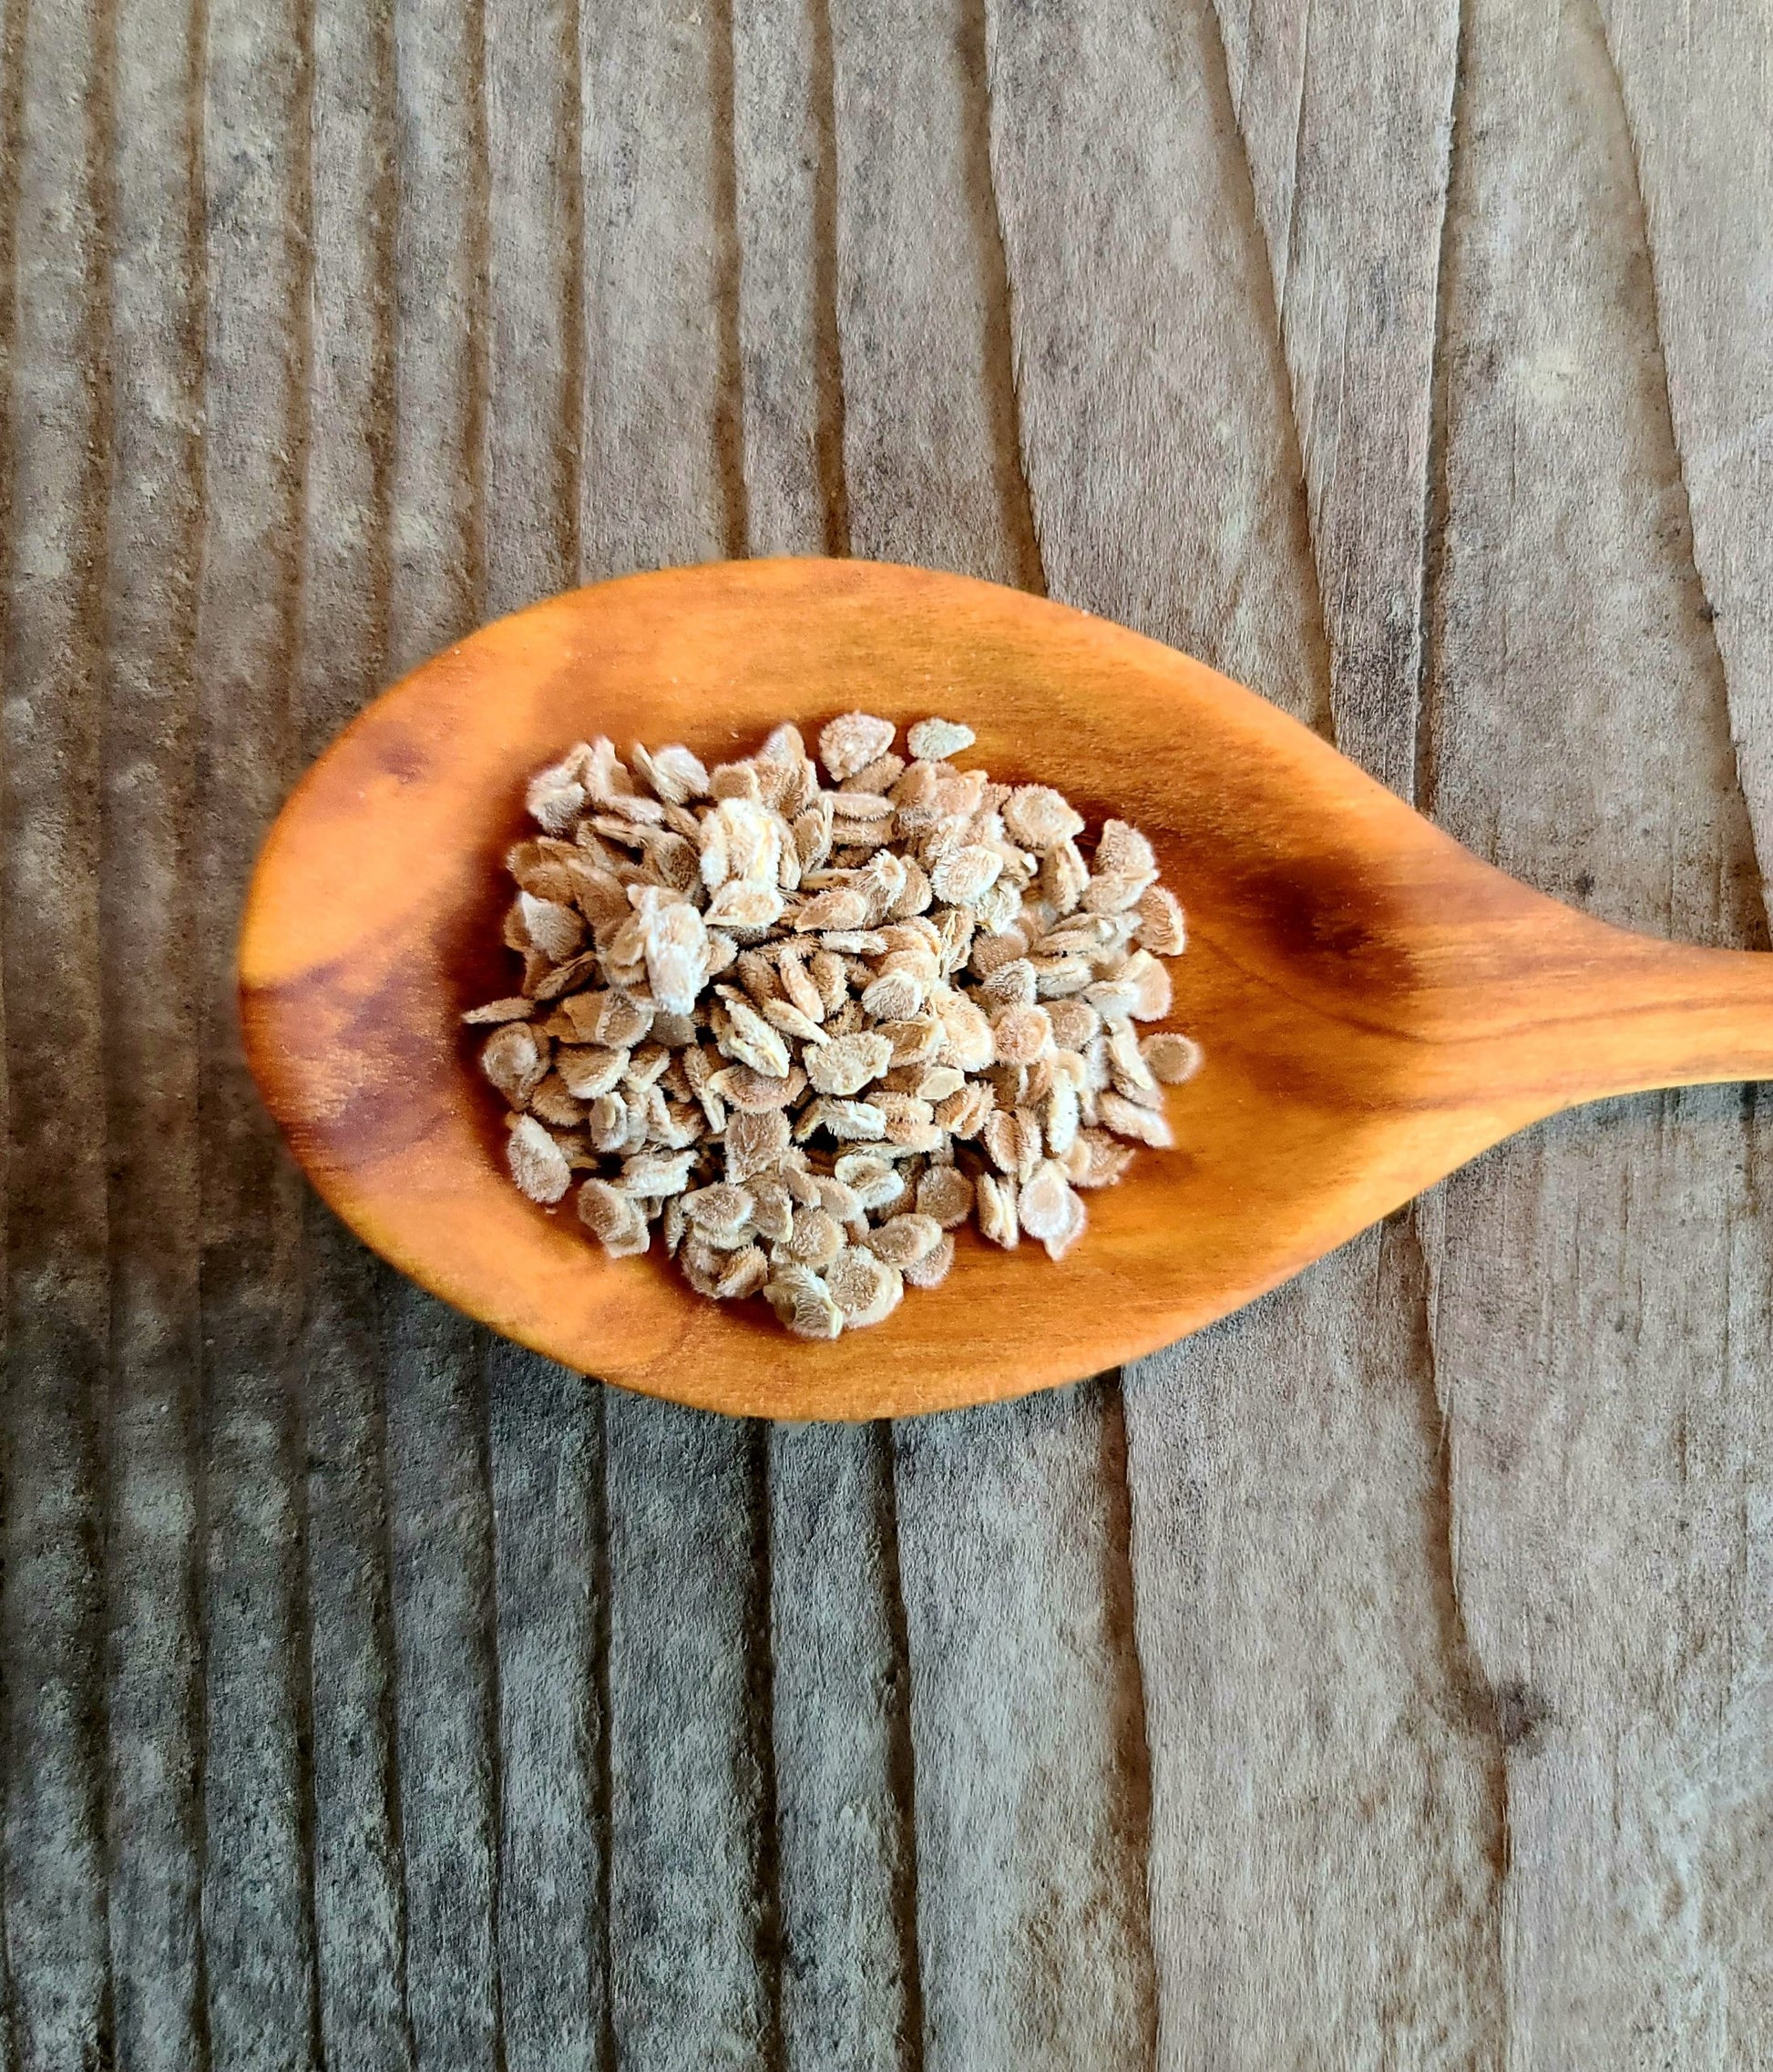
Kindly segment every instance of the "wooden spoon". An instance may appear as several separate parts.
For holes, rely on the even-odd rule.
[[[626,1387],[739,1414],[855,1419],[963,1405],[1065,1382],[1139,1356],[1249,1301],[1505,1135],[1571,1104],[1647,1088],[1773,1074],[1773,958],[1662,943],[1599,924],[1481,863],[1290,718],[1195,661],[1111,623],[991,584],[906,568],[814,559],[725,563],[623,579],[555,599],[482,630],[407,676],[354,723],[302,781],[267,841],[248,898],[239,960],[247,1053],[269,1106],[323,1196],[369,1245],[435,1293],[536,1350]],[[1056,783],[1091,821],[1117,813],[1147,831],[1191,918],[1173,1021],[1204,1043],[1204,1069],[1168,1100],[1178,1148],[1141,1154],[1120,1186],[1089,1195],[1090,1229],[1061,1266],[1031,1244],[1008,1255],[965,1233],[948,1281],[908,1297],[885,1325],[816,1345],[788,1338],[760,1304],[719,1306],[694,1296],[659,1256],[611,1262],[580,1232],[569,1205],[549,1213],[520,1197],[504,1172],[498,1103],[477,1075],[462,1010],[512,986],[498,927],[528,774],[579,737],[687,743],[710,763],[750,751],[784,717],[808,731],[856,705],[905,723],[931,713],[965,720],[993,777]]]

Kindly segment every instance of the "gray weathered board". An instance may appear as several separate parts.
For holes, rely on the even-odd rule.
[[[632,1399],[491,1340],[369,1261],[303,1195],[243,1077],[231,1004],[231,939],[251,854],[300,766],[382,682],[484,618],[583,578],[723,553],[823,550],[931,562],[1046,590],[1188,647],[1301,714],[1487,857],[1601,915],[1702,941],[1766,946],[1773,804],[1773,14],[1758,0],[5,0],[0,66],[5,1211],[0,2051],[11,2067],[772,2068],[1748,2067],[1773,2065],[1773,1425],[1768,1104],[1752,1087],[1643,1099],[1569,1116],[1503,1149],[1245,1314],[1124,1374],[991,1410],[880,1429],[749,1428]]]

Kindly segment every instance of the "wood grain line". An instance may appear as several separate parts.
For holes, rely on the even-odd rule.
[[[770,1431],[767,1421],[753,1419],[746,1423],[751,1512],[750,1596],[745,1611],[746,1702],[750,1764],[754,1772],[753,1934],[762,2005],[755,2057],[764,2072],[787,2072],[788,2057],[784,2023],[784,1914],[781,1873],[781,1836],[775,1729],[775,1672],[772,1613],[771,1481]]]
[[[464,516],[466,541],[466,577],[471,621],[484,618],[488,612],[488,528],[490,502],[486,477],[487,449],[486,426],[490,405],[491,169],[488,135],[486,0],[460,0],[465,26],[463,56],[466,70],[467,203],[465,226],[466,295],[459,319],[466,330],[463,448],[467,467]]]
[[[1460,190],[1460,130],[1463,120],[1471,31],[1469,0],[1458,0],[1455,57],[1450,90],[1448,143],[1443,177],[1434,293],[1434,340],[1430,375],[1430,414],[1418,584],[1418,672],[1411,803],[1429,818],[1436,817],[1440,711],[1436,667],[1445,636],[1442,594],[1449,524],[1448,426],[1453,372],[1450,333],[1452,229],[1456,198]]]
[[[199,1605],[194,1386],[199,1358],[196,1021],[188,980],[195,952],[195,898],[190,867],[197,557],[201,536],[201,194],[195,166],[200,131],[202,12],[182,0],[121,11],[114,73],[115,146],[106,173],[112,235],[112,497],[106,565],[102,831],[97,878],[103,966],[111,1314],[108,1416],[110,1493],[105,1558],[109,1741],[106,1775],[110,1939],[120,2063],[179,2070],[203,2058],[193,1782],[202,1702],[196,1659]]]
[[[982,372],[992,430],[1001,531],[1013,573],[1009,580],[1040,596],[1049,594],[1032,489],[1026,470],[1009,281],[1001,215],[991,157],[992,103],[987,0],[959,0],[956,43],[964,97],[961,117],[965,154],[965,182],[971,212],[984,330]]]
[[[897,1458],[891,1423],[880,1420],[869,1428],[880,1512],[878,1530],[882,1584],[888,1646],[888,1784],[899,1830],[893,1862],[893,1910],[898,1942],[903,1995],[897,2057],[900,2072],[925,2072],[926,2026],[918,1930],[916,1755],[911,1716],[912,1661],[901,1564],[902,1556],[897,1504]]]
[[[613,1597],[610,1561],[610,1510],[608,1389],[596,1384],[595,1427],[597,1459],[594,1513],[587,1521],[588,1572],[591,1622],[591,1675],[597,1709],[592,1762],[592,1815],[599,1843],[595,1873],[595,1909],[589,1924],[590,1947],[601,1984],[594,2060],[598,2072],[620,2072],[620,2059],[616,2025],[611,1920],[614,1798],[611,1662],[611,1618]]]
[[[488,1821],[487,1906],[491,1933],[487,1974],[492,2072],[507,2072],[508,2057],[505,2017],[504,1977],[497,1928],[503,1916],[507,1864],[503,1842],[506,1827],[505,1665],[500,1646],[496,1496],[492,1453],[493,1409],[490,1369],[498,1341],[481,1331],[478,1360],[480,1417],[474,1433],[474,1467],[489,1518],[485,1573],[479,1600],[477,1638],[485,1664],[479,1737],[486,1751]],[[446,1966],[451,1958],[446,1945],[438,1954]]]
[[[845,396],[841,331],[838,319],[838,172],[834,46],[830,0],[808,0],[808,79],[815,139],[813,176],[813,318],[816,356],[815,454],[824,508],[824,552],[844,557],[851,552],[848,492],[845,457]]]
[[[387,1402],[388,1347],[383,1327],[385,1274],[314,1199],[304,1202],[301,1237],[306,1298],[301,1365],[309,1406],[308,1498],[316,1825],[313,1870],[323,2063],[350,2058],[409,2072],[417,2054],[407,1996],[407,1923],[399,1860],[401,1795],[391,1586],[394,1554]],[[315,10],[311,127],[313,361],[310,385],[302,636],[294,691],[297,733],[304,757],[317,752],[386,673],[392,579],[392,435],[395,398],[392,262],[395,223],[392,138],[393,27],[389,0],[331,0]]]
[[[292,434],[287,468],[287,586],[278,678],[283,714],[284,785],[300,767],[299,722],[292,693],[302,651],[305,531],[312,425],[306,404],[313,375],[314,132],[316,0],[301,0],[294,16],[294,80],[288,194],[292,247],[290,406]],[[315,1641],[309,1498],[310,1407],[298,1360],[291,1360],[282,1472],[293,1496],[292,1632],[294,1671],[292,1680],[294,1739],[297,1863],[294,1904],[300,1916],[306,1973],[304,2043],[310,2065],[325,2065],[315,1875],[318,1834],[314,1716]],[[307,1253],[302,1236],[309,1205],[299,1192],[292,1206],[292,1276],[303,1320],[308,1308]],[[282,1146],[273,1144],[272,1156],[281,1159]]]
[[[107,1482],[104,1445],[108,1219],[105,1177],[97,869],[101,836],[103,575],[108,494],[109,287],[105,167],[111,142],[112,15],[99,5],[32,11],[20,26],[12,355],[4,713],[0,715],[0,968],[5,997],[32,1006],[7,1022],[6,1303],[9,1328],[0,1394],[5,1432],[0,1646],[4,1646],[5,1833],[0,1851],[15,2047],[25,2067],[47,2066],[112,2049],[102,1759],[107,1739],[102,1565]]]
[[[200,869],[200,1149],[203,1224],[200,1258],[204,1741],[201,1767],[205,1984],[213,2056],[226,2064],[270,2025],[304,2059],[314,2050],[317,1988],[312,1892],[312,1699],[304,1431],[298,1363],[302,1305],[299,1192],[245,1072],[235,1014],[231,944],[240,894],[261,834],[280,803],[295,750],[291,690],[299,651],[307,426],[304,397],[312,369],[309,246],[301,231],[310,172],[311,28],[299,8],[213,0],[207,24],[203,134],[206,259],[204,509],[196,664],[200,726],[195,821]]]
[[[1274,248],[1263,222],[1265,243],[1270,243],[1271,277],[1275,285],[1276,333],[1285,346],[1288,292],[1295,276],[1299,221],[1298,189],[1311,75],[1312,29],[1316,0],[1304,0],[1303,17],[1297,38],[1300,56],[1289,172],[1285,186],[1285,224],[1277,252]],[[1243,108],[1232,78],[1229,44],[1219,0],[1214,2],[1222,56],[1225,64],[1227,90],[1233,103],[1251,180],[1252,205],[1260,213],[1256,192],[1255,161],[1245,124]],[[1289,395],[1297,428],[1297,407],[1289,385]]]
[[[579,176],[580,140],[587,118],[578,0],[569,0],[559,7],[559,81],[555,174],[565,241],[563,334],[561,344],[561,394],[556,418],[554,462],[559,507],[557,517],[563,584],[582,580],[583,557],[580,520],[582,505],[583,414],[585,408],[587,256],[583,184]]]
[[[741,329],[741,254],[735,122],[734,19],[732,0],[707,0],[712,214],[714,238],[714,272],[712,286],[716,319],[716,378],[712,426],[723,503],[724,553],[729,558],[742,558],[748,550],[749,528],[744,461],[744,379]]]
[[[195,1082],[192,1126],[196,1141],[197,1246],[195,1265],[196,1354],[186,1384],[190,1396],[187,1441],[192,1474],[190,1588],[193,1660],[184,1725],[191,1752],[188,1778],[190,1840],[196,1874],[192,1961],[192,2035],[194,2072],[212,2072],[213,2046],[203,1887],[208,1841],[208,1811],[203,1776],[207,1754],[207,1558],[210,1538],[207,1463],[207,1396],[202,1344],[203,1148],[200,1069],[203,1038],[200,1004],[192,1016],[191,1053]],[[202,738],[202,708],[196,667],[201,634],[201,564],[207,521],[203,415],[206,393],[209,282],[205,121],[210,0],[191,0],[190,50],[185,104],[186,178],[192,320],[184,343],[183,384],[192,397],[197,481],[188,554],[191,588],[190,668],[193,686],[191,724],[199,763]],[[188,863],[200,851],[200,778],[193,767],[191,832],[185,846]],[[201,915],[201,890],[191,892],[193,925]],[[200,959],[193,954],[190,970],[200,972]]]
[[[387,1390],[401,1862],[405,1903],[406,2005],[419,2060],[502,2072],[504,2045],[497,1946],[502,1811],[495,1580],[496,1523],[487,1463],[489,1373],[487,1334],[392,1276],[385,1284],[384,1328],[391,1349]],[[476,623],[488,603],[488,251],[485,24],[482,0],[448,7],[396,0],[394,11],[394,147],[397,205],[393,262],[395,364],[390,507],[395,543],[389,663],[403,670]]]
[[[1136,1876],[1140,1889],[1145,1951],[1138,1979],[1143,1991],[1130,2015],[1129,2026],[1140,2026],[1139,2061],[1154,2068],[1159,2059],[1159,2016],[1151,1903],[1153,1857],[1152,1770],[1144,1667],[1140,1650],[1137,1601],[1138,1580],[1132,1561],[1132,1487],[1130,1470],[1123,1373],[1119,1369],[1102,1378],[1102,1462],[1105,1513],[1102,1589],[1109,1657],[1117,1672],[1115,1747],[1117,1757],[1114,1817],[1129,1876]]]
[[[514,2072],[590,2072],[610,2033],[604,1897],[610,1828],[602,1788],[607,1749],[606,1603],[591,1601],[592,1575],[604,1566],[602,1418],[598,1385],[497,1339],[487,1347],[487,1410],[497,1654],[497,1728],[488,1761],[497,1762],[497,2046]],[[583,374],[579,17],[562,0],[486,0],[484,25],[490,238],[486,375],[487,610],[497,613],[571,584],[578,575],[579,422]]]
[[[95,713],[93,753],[97,813],[89,894],[94,955],[103,965],[104,910],[106,729],[109,555],[116,488],[105,463],[113,447],[116,419],[116,197],[109,171],[117,143],[118,0],[97,0],[95,26],[93,83],[87,119],[86,186],[93,213],[92,333],[87,343],[87,364],[93,368],[89,509],[89,567],[83,572],[82,617],[87,621]],[[113,1257],[117,1240],[109,1174],[110,1059],[105,1017],[106,988],[102,975],[94,986],[104,1175],[105,1335],[102,1362],[81,1409],[80,1441],[90,1466],[90,1511],[84,1523],[93,1594],[81,1642],[91,1688],[83,1709],[101,1884],[94,1899],[106,1939],[96,2042],[101,2059],[117,2055],[117,1982],[113,1901],[119,1841],[111,1815],[110,1550],[117,1515],[113,1422],[117,1405]]]
[[[1468,1623],[1461,1586],[1451,1407],[1444,1394],[1436,1352],[1433,1316],[1435,1277],[1419,1205],[1412,1202],[1386,1221],[1378,1238],[1380,1248],[1391,1254],[1399,1295],[1408,1306],[1410,1365],[1419,1384],[1414,1393],[1422,1411],[1424,1456],[1435,1463],[1430,1493],[1424,1506],[1425,1569],[1432,1580],[1451,1709],[1468,1719],[1473,1751],[1482,1759],[1481,1776],[1491,1826],[1490,1855],[1499,1886],[1506,1875],[1509,1820],[1508,1769],[1499,1697],[1487,1681]],[[1506,1975],[1500,1910],[1496,1911],[1495,1975]]]

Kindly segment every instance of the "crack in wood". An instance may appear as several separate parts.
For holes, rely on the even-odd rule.
[[[1433,339],[1429,384],[1430,413],[1417,585],[1418,681],[1416,684],[1411,802],[1425,816],[1435,818],[1439,742],[1436,670],[1443,632],[1440,603],[1449,518],[1448,432],[1453,374],[1450,337],[1453,221],[1460,167],[1460,138],[1470,39],[1469,0],[1456,0],[1457,23],[1454,63],[1450,79],[1433,303]]]

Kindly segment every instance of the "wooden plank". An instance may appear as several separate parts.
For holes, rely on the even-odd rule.
[[[888,1428],[776,1424],[769,1429],[767,1465],[772,1724],[781,1926],[782,2049],[786,2065],[895,2067],[917,2061],[922,2024],[917,1948],[907,1661]],[[739,297],[748,543],[754,553],[843,551],[848,528],[835,301],[835,163],[829,26],[822,8],[789,0],[740,0],[733,20],[735,200],[742,262]]]
[[[498,1961],[502,2045],[507,2067],[565,2071],[608,2062],[611,2045],[607,1972],[608,1752],[602,1698],[607,1611],[602,1391],[557,1365],[496,1340],[488,1352],[488,1455],[494,1509],[500,1791]],[[485,12],[489,224],[486,454],[487,611],[497,613],[569,586],[579,575],[579,414],[583,402],[578,10],[548,0],[493,0]]]
[[[487,0],[484,15],[488,176],[487,271],[488,333],[486,409],[488,613],[496,615],[570,586],[578,578],[579,414],[584,404],[579,158],[581,109],[577,8],[564,0]]]
[[[7,836],[0,889],[0,978],[7,1000],[6,1355],[4,1377],[4,1541],[0,1543],[0,1645],[5,1648],[5,1920],[11,2046],[20,2067],[54,2067],[108,2052],[112,2033],[99,1756],[105,1736],[100,1562],[103,1507],[98,1428],[106,1363],[108,1224],[97,882],[101,798],[100,659],[107,387],[88,379],[108,327],[103,165],[109,140],[105,21],[97,7],[73,5],[7,17],[19,98],[13,185],[4,714],[0,716],[0,806]]]
[[[731,27],[723,6],[705,15],[679,0],[653,0],[618,21],[581,9],[580,68],[585,110],[581,151],[586,289],[580,538],[585,579],[744,551],[745,524],[736,302],[736,225],[731,191]]]
[[[608,1807],[600,1682],[607,1595],[602,1509],[603,1435],[600,1392],[595,1382],[497,1340],[489,1350],[489,1460],[496,1523],[500,1792],[498,1970],[504,2062],[513,2067],[588,2067],[607,2063],[610,2036],[604,1903]]]
[[[302,221],[307,158],[301,22],[294,9],[224,3],[208,14],[202,133],[205,255],[204,527],[194,668],[200,700],[197,829],[204,1420],[200,1529],[204,1546],[203,1953],[209,2045],[218,2064],[300,2065],[314,2057],[314,1942],[309,1867],[312,1841],[302,1406],[293,1355],[300,1329],[299,1195],[243,1063],[235,1012],[231,940],[241,887],[292,769],[289,684],[297,626],[307,312]]]
[[[1053,592],[1196,652],[1327,733],[1325,640],[1305,524],[1305,502],[1264,246],[1228,102],[1216,24],[1202,0],[1164,19],[1133,0],[1078,19],[1005,13],[997,19],[993,57],[994,154],[1012,283],[1024,449]],[[1088,276],[1071,262],[1078,250],[1093,255]]]
[[[895,2068],[921,2061],[923,2018],[917,1946],[907,1647],[899,1566],[890,1427],[777,1425],[769,1431],[769,1534],[774,1745],[783,1934],[783,2045],[786,2065]]]
[[[743,444],[748,549],[754,554],[848,552],[849,530],[844,455],[844,399],[836,309],[836,150],[830,19],[823,0],[733,0],[735,204],[740,251],[738,323],[743,387]]]
[[[608,1536],[609,1993],[616,2059],[668,2069],[716,2060],[779,2062],[781,2021],[768,1667],[765,1458],[761,1430],[610,1390],[605,1402],[605,1498]],[[727,15],[662,1],[642,8],[580,13],[586,334],[579,539],[585,578],[743,550],[745,523],[737,339],[736,238],[731,153],[732,49]]]
[[[1135,6],[1075,26],[1006,11],[994,39],[994,138],[1012,285],[1028,462],[1054,593],[1138,623],[1254,683],[1409,788],[1415,672],[1408,639],[1368,649],[1371,600],[1405,594],[1397,624],[1417,618],[1438,210],[1452,47],[1444,11],[1393,79],[1378,123],[1366,83],[1380,24],[1327,8],[1313,76],[1295,21],[1278,8],[1226,9],[1226,38],[1204,6],[1158,22]],[[1351,2062],[1488,2063],[1495,2059],[1497,1772],[1489,1711],[1471,1677],[1450,1593],[1419,1250],[1409,1221],[1363,1240],[1253,1310],[1135,1369],[1126,1381],[1134,1604],[1152,1761],[1152,1914],[1160,1993],[1159,2063],[1256,2066],[1315,2055],[1331,2035]],[[1381,128],[1414,213],[1363,222],[1365,149],[1348,136],[1352,122]],[[1368,307],[1372,266],[1404,276],[1377,309]],[[1091,463],[1102,449],[1125,456],[1112,474]]]
[[[384,1314],[389,1343],[388,1428],[400,1828],[406,1916],[406,2003],[418,2063],[494,2068],[500,2052],[497,1934],[500,1795],[492,1501],[487,1461],[487,1334],[413,1287],[391,1279]],[[484,616],[487,513],[485,499],[487,161],[479,15],[397,0],[394,11],[394,149],[398,210],[395,245],[395,438],[391,474],[390,662],[395,672],[411,666]]]
[[[1502,1703],[1510,1850],[1504,1930],[1513,2051],[1533,2065],[1741,2064],[1765,2045],[1773,2014],[1758,1938],[1767,1903],[1744,1855],[1773,1743],[1765,1698],[1768,1265],[1755,1214],[1766,1138],[1758,1102],[1720,1088],[1622,1103],[1534,1132],[1448,1184],[1435,1246],[1433,1351],[1451,1436],[1459,1593],[1475,1652]],[[1610,918],[1707,941],[1766,944],[1766,929],[1717,641],[1694,561],[1626,124],[1598,16],[1481,0],[1471,12],[1449,258],[1450,331],[1460,342],[1447,416],[1448,534],[1429,713],[1437,813],[1480,852]]]
[[[1002,241],[989,163],[983,11],[968,0],[916,0],[886,20],[849,0],[831,5],[838,198],[836,302],[845,373],[844,446],[854,551],[873,559],[927,563],[1041,590],[1044,578],[1028,487],[1022,477]]]
[[[897,1427],[897,1510],[912,1677],[918,1927],[927,2064],[1026,2067],[1149,2061],[1154,2046],[1155,2004],[1144,1877],[1149,1830],[1149,1762],[1132,1623],[1120,1400],[1115,1380]]]
[[[1148,2049],[1153,1993],[1143,1905],[1143,1755],[1125,1602],[1125,1552],[1117,1480],[1102,1465],[1118,1410],[1112,1390],[1097,1386],[979,1413],[905,1423],[895,1429],[896,1505],[911,1685],[921,2063],[978,2067],[1132,2061]],[[846,5],[832,10],[838,179],[838,293],[850,531],[856,550],[1040,586],[1042,574],[1019,450],[1004,271],[988,155],[984,19],[972,7],[933,3],[892,14]]]
[[[196,905],[190,851],[196,700],[191,670],[202,485],[199,421],[203,332],[194,275],[199,246],[197,163],[201,65],[187,5],[126,5],[116,13],[115,132],[108,177],[111,242],[111,491],[107,561],[104,843],[97,873],[110,1174],[109,1526],[106,1554],[108,1605],[108,1893],[117,2059],[128,2066],[183,2070],[200,2053],[201,1985],[199,1956],[197,1430],[200,1349],[197,1030],[190,982]]]
[[[609,1667],[611,1800],[609,1983],[618,2060],[673,2068],[722,2061],[770,2064],[781,2061],[767,1668],[756,1644],[767,1610],[763,1429],[610,1390],[607,1399],[610,1611]]]
[[[1773,89],[1773,25],[1763,9],[1721,6],[1675,13],[1634,0],[1604,0],[1602,8],[1617,77],[1655,288],[1653,316],[1664,356],[1676,446],[1694,539],[1694,553],[1726,671],[1733,739],[1757,839],[1765,900],[1773,867],[1773,641],[1764,603],[1773,569],[1765,526],[1758,521],[1773,458],[1773,345],[1764,316],[1773,287],[1773,267],[1763,230],[1773,189],[1773,139],[1762,117]]]
[[[1421,604],[1437,302],[1459,12],[1452,0],[1401,0],[1387,10],[1334,4],[1300,9],[1283,0],[1224,0],[1218,10],[1230,88],[1268,265],[1304,481],[1309,540],[1328,650],[1330,707],[1337,745],[1404,797],[1415,793],[1417,685],[1422,670]]]
[[[386,1349],[381,1325],[385,1274],[314,1199],[303,1202],[304,1318],[300,1365],[307,1414],[308,1561],[315,1782],[313,1862],[320,2038],[325,2063],[405,2069],[415,2057],[405,1997],[405,1915],[400,1855],[387,1479]],[[312,328],[302,539],[302,614],[292,695],[302,757],[316,754],[386,673],[390,576],[388,423],[393,410],[392,241],[395,229],[391,121],[393,53],[389,0],[367,6],[323,3],[314,12],[311,128],[323,144],[312,160]]]

